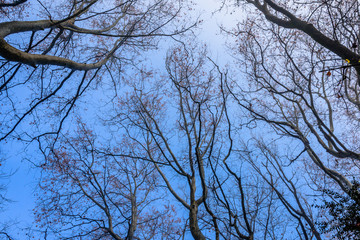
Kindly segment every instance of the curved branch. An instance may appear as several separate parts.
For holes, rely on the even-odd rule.
[[[37,64],[38,65],[51,65],[62,66],[74,70],[87,70],[96,69],[104,65],[109,59],[116,50],[125,42],[126,38],[119,39],[111,51],[107,55],[104,59],[95,63],[88,64],[84,63],[79,63],[69,59],[61,57],[45,55],[27,53],[23,51],[17,49],[8,44],[4,39],[0,37],[0,56],[4,57],[7,61],[13,61],[29,65],[35,68]]]
[[[321,45],[337,55],[343,59],[349,59],[351,64],[357,64],[360,60],[360,56],[347,48],[339,42],[328,37],[321,32],[311,24],[298,18],[294,15],[282,7],[276,4],[271,0],[264,0],[264,5],[261,5],[259,1],[252,1],[246,0],[255,6],[259,10],[264,14],[265,18],[271,22],[276,24],[284,28],[297,29],[303,32],[309,36],[315,41]],[[284,20],[270,13],[267,6],[269,6],[276,11],[286,16],[290,20]],[[356,67],[356,69],[360,74],[360,67]]]
[[[7,7],[12,7],[17,6],[23,3],[27,2],[27,0],[15,0],[14,2],[10,3],[0,3],[0,8]]]
[[[105,64],[118,48],[121,46],[134,30],[134,26],[132,26],[124,36],[120,39],[118,39],[114,46],[106,56],[105,58],[95,63],[85,64],[87,63],[79,63],[69,59],[61,57],[38,54],[33,54],[22,51],[8,44],[4,38],[11,34],[30,31],[36,31],[43,30],[47,28],[63,27],[67,23],[60,23],[60,21],[44,20],[38,21],[32,21],[20,22],[16,21],[12,22],[0,23],[0,55],[4,58],[9,61],[13,61],[26,64],[36,68],[36,65],[51,65],[62,66],[74,70],[87,70],[96,69],[100,67]]]

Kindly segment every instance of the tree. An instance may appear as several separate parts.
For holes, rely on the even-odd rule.
[[[95,134],[87,128],[84,123],[79,122],[76,137],[61,137],[56,147],[46,158],[46,162],[42,167],[42,176],[37,193],[38,199],[36,211],[36,217],[37,227],[44,237],[54,237],[58,239],[81,239],[86,238],[99,239],[176,239],[181,231],[181,227],[175,214],[175,209],[164,201],[159,187],[159,177],[152,163],[144,162],[128,157],[117,157],[106,154],[110,150],[97,147],[99,143]],[[124,143],[125,148],[130,147]]]
[[[245,156],[238,157],[233,154],[233,137],[239,133],[231,127],[235,123],[228,111],[228,99],[229,93],[223,86],[227,77],[214,62],[207,58],[205,50],[180,46],[169,51],[166,64],[168,76],[162,77],[147,71],[132,79],[127,93],[118,97],[113,114],[107,121],[110,130],[117,129],[111,133],[110,141],[101,148],[97,147],[96,137],[81,123],[76,138],[64,137],[60,138],[42,167],[44,176],[40,186],[37,217],[42,229],[47,229],[43,234],[54,234],[58,237],[80,238],[85,236],[112,237],[117,239],[132,231],[134,239],[157,239],[161,231],[163,237],[185,237],[189,232],[194,239],[249,239],[266,238],[275,239],[279,232],[284,232],[291,225],[278,216],[275,210],[279,208],[275,191],[262,183],[263,179],[250,171]],[[129,196],[133,196],[140,205],[134,209],[154,207],[151,219],[140,221],[145,210],[133,212],[133,202]],[[181,219],[174,219],[175,209],[164,207],[159,197],[159,192],[164,192],[163,201],[176,202],[176,216]],[[151,181],[144,187],[136,189],[136,181]],[[156,183],[148,179],[148,173],[156,177]],[[119,196],[126,199],[119,203]],[[124,216],[126,211],[133,217]],[[110,228],[109,219],[115,227]],[[132,239],[128,234],[124,239]],[[147,190],[146,194],[140,193]]]
[[[26,143],[38,143],[40,150],[47,156],[53,154],[58,140],[64,142],[62,132],[73,131],[72,118],[74,111],[79,115],[84,114],[84,109],[99,103],[99,98],[106,95],[106,101],[111,103],[111,98],[117,95],[122,82],[128,71],[132,74],[137,71],[145,51],[156,48],[159,40],[163,37],[173,37],[181,35],[194,25],[188,22],[178,22],[184,6],[183,1],[166,1],[162,0],[148,1],[127,0],[33,1],[6,1],[0,1],[0,106],[0,142],[5,145],[8,140],[20,140]],[[44,167],[42,158],[32,156],[30,161],[39,167]],[[31,147],[30,154],[35,155]]]
[[[267,142],[263,139],[258,139],[254,138],[252,144],[248,144],[244,146],[241,154],[242,158],[247,159],[250,164],[249,168],[253,168],[256,174],[260,175],[262,179],[266,182],[271,193],[276,196],[272,196],[272,201],[276,203],[277,209],[271,208],[269,209],[276,211],[281,211],[283,216],[288,214],[288,223],[286,226],[288,231],[293,231],[292,238],[309,239],[321,239],[320,229],[317,225],[317,213],[311,205],[314,198],[305,193],[312,191],[312,190],[304,184],[304,175],[299,174],[299,171],[294,163],[290,169],[287,165],[289,160],[287,155],[278,151],[275,145]],[[274,223],[276,216],[272,216],[271,219],[266,219],[270,223]],[[277,239],[277,234],[271,235],[270,231],[266,231],[273,239]]]
[[[1,140],[12,138],[38,142],[46,160],[36,164],[41,170],[36,216],[41,236],[67,239],[181,239],[190,235],[195,239],[287,239],[320,239],[329,234],[339,238],[356,238],[358,230],[358,186],[360,153],[358,143],[360,93],[359,17],[360,5],[356,0],[311,1],[253,0],[233,1],[247,11],[247,19],[228,32],[235,40],[231,47],[239,65],[224,71],[208,57],[205,49],[183,42],[169,51],[166,61],[166,74],[162,76],[138,64],[137,58],[146,50],[157,45],[157,37],[181,34],[190,28],[180,21],[182,2],[157,0],[141,1],[84,0],[84,1],[38,2],[43,12],[35,18],[31,9],[35,4],[26,1],[0,2],[1,15],[8,19],[0,24],[1,87],[0,92],[2,107]],[[100,90],[106,97],[106,113],[93,133],[85,124],[83,108],[98,102],[96,94],[89,94]],[[69,124],[65,135],[63,129],[71,113],[76,110],[83,120],[77,122],[78,130]],[[16,13],[22,21],[12,21]]]
[[[307,174],[305,178],[317,194],[325,189],[330,189],[352,198],[351,190],[353,186],[352,179],[358,180],[359,152],[357,130],[359,126],[359,63],[360,57],[358,48],[359,42],[358,31],[359,3],[355,1],[325,1],[309,2],[258,0],[242,1],[250,13],[248,19],[239,25],[232,33],[238,39],[233,49],[239,54],[239,60],[246,68],[245,72],[250,83],[248,87],[242,86],[239,91],[231,88],[234,97],[241,107],[247,110],[252,121],[262,126],[266,122],[280,138],[273,139],[284,152],[292,150],[287,157],[289,162],[284,165],[291,169],[296,168],[303,157]]]
[[[339,239],[359,239],[360,229],[360,216],[359,211],[360,207],[360,203],[359,184],[354,181],[353,185],[348,194],[348,196],[344,196],[336,192],[325,190],[328,195],[332,197],[331,201],[325,201],[325,204],[318,207],[328,210],[331,217],[330,221],[323,221],[319,222],[321,229],[325,232],[335,232],[335,237]]]
[[[158,79],[152,75],[142,75],[138,84],[134,84],[131,91],[120,99],[116,110],[117,114],[108,121],[111,126],[120,126],[126,133],[123,138],[145,151],[146,155],[139,154],[130,149],[126,152],[113,153],[119,156],[129,156],[153,163],[161,177],[165,188],[180,205],[188,215],[183,221],[189,223],[185,227],[194,239],[255,239],[255,236],[264,237],[276,227],[275,220],[267,224],[265,219],[271,218],[272,201],[267,197],[270,192],[264,189],[259,178],[255,177],[245,168],[240,167],[246,162],[233,156],[233,144],[232,135],[238,133],[231,128],[233,121],[228,111],[228,92],[223,85],[227,76],[221,72],[219,67],[207,58],[203,49],[192,48],[190,44],[185,44],[170,51],[166,60],[167,76],[162,79]]]
[[[219,230],[216,219],[207,201],[209,196],[208,183],[209,179],[206,168],[212,158],[216,162],[228,157],[216,149],[215,144],[217,138],[218,127],[223,118],[224,112],[221,96],[216,92],[214,84],[215,79],[211,72],[208,76],[204,67],[205,55],[204,51],[194,52],[180,47],[174,49],[167,59],[167,67],[168,77],[161,81],[154,79],[154,83],[149,84],[149,78],[140,79],[140,84],[134,86],[132,92],[119,101],[119,108],[113,124],[120,125],[127,129],[128,138],[147,152],[146,156],[142,156],[152,163],[160,175],[167,189],[171,194],[182,206],[188,215],[188,227],[194,239],[206,239],[205,230],[215,226],[215,237],[219,239]],[[166,112],[170,112],[174,117],[169,116]],[[170,80],[171,86],[166,82]],[[203,220],[208,217],[208,221]]]
[[[24,140],[31,141],[45,135],[58,134],[63,126],[65,120],[76,107],[76,102],[91,88],[112,85],[112,90],[116,96],[117,83],[124,73],[125,66],[133,63],[143,51],[156,46],[159,36],[173,36],[183,33],[191,27],[184,24],[176,23],[181,11],[182,6],[180,1],[151,0],[147,1],[128,0],[123,1],[113,0],[82,0],[80,1],[40,1],[36,2],[16,1],[9,3],[1,1],[0,12],[2,21],[0,25],[0,75],[1,79],[0,92],[0,99],[2,107],[1,118],[0,141],[4,140],[11,136]]]

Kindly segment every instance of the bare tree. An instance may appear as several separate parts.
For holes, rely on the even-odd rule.
[[[241,154],[244,159],[247,159],[252,167],[256,172],[266,183],[271,192],[274,194],[273,201],[277,201],[281,206],[277,211],[282,210],[284,215],[284,211],[289,213],[289,222],[286,226],[290,229],[295,229],[299,239],[322,239],[317,225],[316,214],[312,206],[313,197],[308,193],[313,191],[307,187],[305,176],[300,174],[301,167],[299,167],[295,170],[297,164],[293,164],[289,169],[288,156],[282,155],[274,149],[275,147],[263,140],[253,139],[254,143],[245,147]],[[269,219],[270,222],[275,220],[273,219]],[[295,235],[291,236],[295,239]]]
[[[207,205],[208,192],[206,166],[206,161],[212,158],[216,138],[215,133],[224,113],[222,105],[213,101],[215,96],[210,94],[213,90],[212,84],[213,80],[211,75],[199,80],[198,75],[204,74],[202,67],[204,59],[204,53],[200,53],[199,59],[189,52],[184,53],[180,47],[167,59],[167,66],[172,86],[168,89],[160,87],[159,83],[155,85],[158,89],[150,90],[134,88],[134,92],[127,98],[121,101],[124,110],[119,113],[119,119],[127,119],[128,124],[126,128],[133,126],[141,132],[141,138],[134,136],[135,130],[129,131],[129,138],[141,145],[147,153],[147,159],[154,164],[168,190],[173,196],[188,212],[189,229],[194,239],[206,239],[204,231],[209,226],[200,219],[203,214],[213,214],[211,210]],[[171,123],[167,120],[170,116],[165,113],[165,109],[171,110],[176,117]],[[161,94],[166,94],[169,99],[161,99]],[[170,109],[169,103],[175,103],[174,109]],[[219,229],[215,229],[217,239],[219,234]],[[167,85],[163,80],[160,84]]]
[[[248,111],[251,124],[256,123],[263,127],[263,123],[268,123],[279,137],[276,141],[281,149],[294,149],[288,157],[288,169],[296,166],[300,159],[305,158],[307,172],[312,180],[309,184],[316,190],[332,189],[343,194],[349,194],[353,186],[353,181],[358,181],[359,159],[359,150],[357,130],[359,126],[359,52],[358,48],[359,42],[359,3],[355,1],[321,1],[309,2],[258,0],[243,1],[243,5],[249,12],[248,20],[238,24],[238,29],[230,33],[239,40],[232,47],[238,54],[239,62],[246,67],[245,73],[248,77],[249,83],[247,87],[241,86],[240,91],[229,88],[239,105]],[[284,176],[278,165],[278,174]]]
[[[1,79],[0,92],[0,99],[2,107],[1,134],[0,141],[14,135],[19,139],[32,140],[45,134],[55,134],[59,133],[67,116],[73,111],[79,98],[90,88],[112,85],[112,91],[116,92],[120,80],[126,65],[133,64],[136,58],[139,59],[143,51],[156,46],[158,37],[165,36],[173,36],[185,32],[191,25],[180,24],[176,22],[181,10],[182,6],[180,1],[151,0],[147,1],[83,0],[85,1],[16,1],[12,3],[1,3],[0,44],[0,75]],[[29,127],[35,124],[35,129]]]
[[[33,4],[26,1],[0,2],[0,13],[4,20],[0,25],[1,86],[0,91],[1,110],[0,140],[6,140],[12,137],[29,141],[37,140],[47,160],[40,167],[42,171],[37,216],[44,238],[51,234],[59,238],[139,239],[184,238],[190,234],[195,239],[285,239],[290,235],[295,239],[321,239],[327,231],[339,238],[356,238],[359,228],[359,144],[359,114],[360,104],[359,1],[304,1],[246,0],[233,2],[247,10],[247,19],[228,32],[236,41],[231,46],[242,73],[221,71],[219,66],[208,58],[204,49],[194,49],[187,42],[171,50],[166,61],[166,77],[141,69],[135,60],[142,52],[157,45],[157,37],[181,34],[190,28],[177,20],[182,2],[158,0],[140,1],[93,1],[38,2],[41,9],[40,18],[30,15]],[[102,138],[111,135],[109,141],[103,144],[80,122],[76,137],[64,136],[61,131],[70,114],[91,102],[80,103],[90,88],[111,89],[110,108],[106,123],[110,129]],[[178,219],[174,217],[175,209],[163,203],[175,199],[182,210],[177,210]],[[125,67],[130,65],[141,71],[131,71],[132,77],[123,81]],[[330,220],[323,230],[317,221]],[[120,95],[118,89],[120,81],[126,83]],[[326,205],[319,209],[315,205],[324,200]],[[12,21],[16,13],[22,21]],[[97,97],[88,95],[95,103]],[[42,146],[48,139],[51,145]],[[229,76],[239,76],[234,81]],[[35,125],[29,129],[26,124]]]
[[[134,158],[140,158],[144,161],[152,162],[161,176],[166,188],[188,214],[187,220],[189,225],[184,229],[189,231],[194,239],[255,239],[255,236],[265,236],[266,228],[270,231],[270,227],[262,227],[258,218],[269,215],[268,207],[272,206],[272,201],[268,201],[267,192],[262,190],[260,178],[250,176],[241,166],[245,160],[231,157],[233,145],[232,135],[237,134],[231,126],[231,119],[227,104],[228,92],[223,85],[228,75],[221,72],[218,66],[206,57],[204,50],[181,46],[172,50],[169,54],[166,63],[168,76],[163,79],[150,80],[153,76],[146,75],[141,77],[140,83],[133,86],[133,90],[120,100],[116,115],[110,120],[109,124],[126,130],[126,136],[132,144],[141,146],[147,153],[145,157],[130,150],[119,155],[130,155]],[[167,81],[171,83],[170,87]]]
[[[82,123],[78,123],[77,137],[62,137],[54,150],[47,157],[47,162],[42,167],[42,176],[37,193],[38,198],[36,212],[37,227],[43,236],[54,237],[61,239],[81,239],[85,238],[100,239],[173,239],[178,238],[181,228],[176,216],[174,208],[163,200],[161,192],[158,187],[158,175],[152,163],[137,160],[125,157],[117,157],[107,154],[109,150],[100,148],[96,136]]]

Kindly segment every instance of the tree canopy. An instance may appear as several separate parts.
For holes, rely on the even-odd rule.
[[[359,160],[360,61],[359,36],[360,3],[355,0],[343,1],[219,0],[216,14],[240,14],[236,22],[218,24],[219,33],[226,38],[228,64],[224,65],[212,57],[212,49],[198,39],[202,21],[193,10],[195,3],[189,0],[70,0],[52,1],[0,0],[0,144],[5,147],[11,144],[30,149],[26,160],[31,163],[36,173],[34,224],[28,228],[27,238],[48,239],[200,239],[360,239]],[[17,239],[4,221],[0,226],[0,236],[6,239]],[[11,174],[1,169],[8,160],[5,154],[0,159],[0,175],[11,180]],[[148,56],[168,51],[160,67],[154,67],[155,56]],[[0,193],[0,205],[11,209],[11,203]]]

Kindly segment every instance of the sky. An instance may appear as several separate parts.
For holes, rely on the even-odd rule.
[[[7,179],[1,179],[0,182],[7,186],[6,197],[11,200],[5,207],[3,212],[0,212],[0,219],[10,223],[17,223],[17,225],[13,225],[11,233],[14,234],[13,236],[20,239],[24,232],[20,232],[19,228],[31,226],[33,218],[32,210],[34,207],[34,194],[36,183],[37,172],[31,169],[31,165],[25,160],[27,156],[36,157],[36,149],[26,148],[24,152],[24,146],[20,143],[13,143],[9,144],[0,144],[0,150],[6,158],[3,167],[7,173],[14,173]],[[224,64],[229,60],[226,50],[225,43],[226,39],[220,33],[219,25],[232,27],[237,21],[243,17],[240,12],[229,14],[229,10],[223,9],[220,13],[218,10],[220,5],[218,0],[197,0],[197,5],[195,8],[194,15],[199,15],[203,25],[198,30],[199,34],[198,39],[207,44],[210,54],[215,61]],[[155,62],[165,58],[166,46],[163,46],[163,56],[154,60]],[[159,64],[165,64],[163,62]]]

